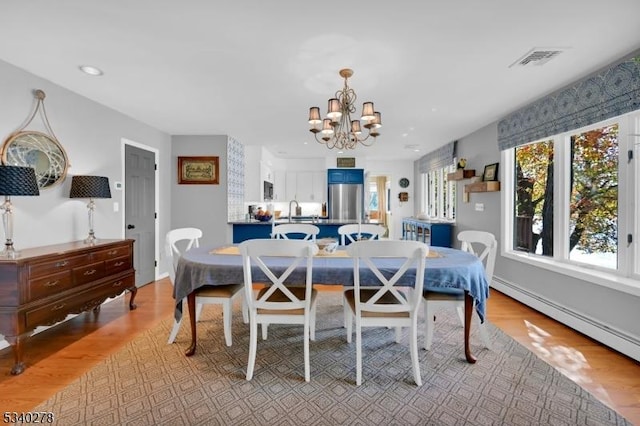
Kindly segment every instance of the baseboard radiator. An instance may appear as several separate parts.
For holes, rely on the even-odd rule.
[[[635,360],[640,362],[640,338],[629,334],[584,315],[565,306],[558,304],[513,283],[494,276],[491,287],[526,305],[587,336]]]

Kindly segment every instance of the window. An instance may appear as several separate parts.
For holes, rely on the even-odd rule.
[[[515,183],[514,246],[515,250],[521,250],[546,256],[553,256],[553,141],[544,141],[521,146],[515,149]]]
[[[580,269],[584,274],[599,278],[605,275],[587,271],[595,270],[623,277],[638,279],[638,231],[640,227],[640,175],[634,153],[640,144],[640,113],[634,112],[597,124],[503,151],[503,162],[512,166],[506,169],[504,199],[505,213],[513,218],[503,224],[503,233],[506,246],[505,254],[532,263],[547,259],[542,263],[551,269],[570,270]]]
[[[568,235],[569,249],[569,259],[613,269],[617,268],[618,212],[618,124],[612,125],[575,134],[570,136],[569,223]]]
[[[449,182],[446,174],[455,172],[456,168],[454,160],[454,164],[422,174],[422,187],[426,189],[423,199],[422,211],[433,218],[448,220],[455,220],[456,181]]]

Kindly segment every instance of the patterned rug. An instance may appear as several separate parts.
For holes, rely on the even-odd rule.
[[[173,320],[166,319],[157,327],[146,332],[34,410],[54,412],[59,425],[444,425],[626,425],[630,423],[492,325],[486,327],[492,341],[492,350],[483,349],[479,336],[472,335],[472,348],[479,361],[474,366],[465,362],[463,351],[463,330],[453,313],[439,312],[431,351],[420,350],[423,386],[417,388],[413,381],[406,331],[401,344],[395,344],[395,330],[368,328],[363,333],[363,384],[355,386],[355,345],[346,343],[339,292],[322,292],[319,299],[315,342],[311,342],[311,383],[304,382],[302,331],[300,326],[271,325],[268,340],[259,340],[253,381],[245,381],[248,346],[248,326],[242,322],[238,304],[235,308],[233,327],[233,347],[225,347],[220,306],[206,306],[198,326],[199,344],[197,353],[189,359],[182,354],[189,344],[189,326],[184,324],[174,344],[166,344]],[[418,336],[422,345],[422,330]]]

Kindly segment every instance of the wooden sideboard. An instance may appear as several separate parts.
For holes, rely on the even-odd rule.
[[[81,241],[22,250],[19,257],[15,259],[0,259],[0,332],[12,347],[15,361],[11,373],[15,375],[22,373],[26,367],[23,358],[25,342],[37,326],[54,324],[65,319],[68,314],[79,313],[92,309],[97,312],[102,304],[107,298],[116,296],[129,289],[131,293],[129,305],[131,310],[135,309],[134,299],[137,291],[133,266],[133,239],[125,240],[102,240],[90,245]]]

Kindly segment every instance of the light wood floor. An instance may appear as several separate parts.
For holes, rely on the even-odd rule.
[[[136,298],[138,309],[132,312],[128,311],[127,300],[121,298],[104,305],[97,317],[92,313],[84,313],[73,319],[36,335],[28,341],[26,355],[27,369],[20,376],[10,376],[9,371],[13,363],[12,353],[9,348],[0,351],[0,412],[11,411],[27,411],[34,408],[142,332],[172,315],[173,302],[169,280],[165,279],[140,289]],[[488,305],[488,318],[491,322],[584,388],[635,424],[640,425],[640,363],[609,349],[492,289]]]

